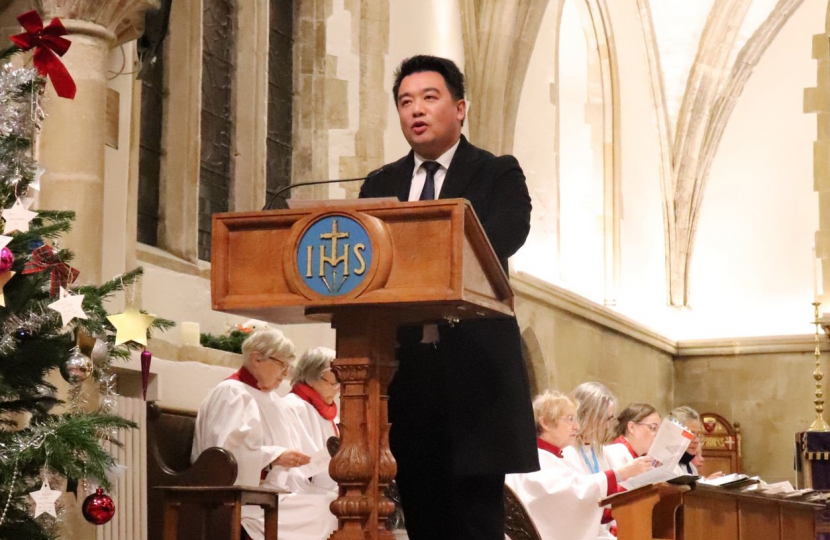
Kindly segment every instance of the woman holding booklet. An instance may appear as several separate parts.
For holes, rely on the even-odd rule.
[[[533,401],[533,407],[538,436],[537,443],[541,470],[532,473],[508,474],[505,483],[512,488],[527,509],[543,540],[593,540],[599,538],[612,538],[607,527],[602,526],[603,509],[598,505],[598,501],[617,492],[617,483],[647,471],[651,468],[651,459],[639,458],[624,466],[614,469],[600,465],[602,450],[600,446],[596,471],[587,472],[584,467],[576,466],[564,457],[565,452],[572,451],[578,435],[585,432],[585,427],[581,427],[576,400],[559,392],[548,390]]]
[[[661,423],[661,417],[654,406],[644,403],[632,403],[617,416],[617,425],[615,431],[616,437],[612,444],[605,447],[603,451],[607,456],[608,463],[615,467],[626,464],[641,456],[646,455],[654,440]]]

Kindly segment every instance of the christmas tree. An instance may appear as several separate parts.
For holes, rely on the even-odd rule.
[[[8,60],[21,49],[14,46],[0,54],[0,120],[0,207],[3,219],[0,240],[0,362],[0,540],[36,540],[56,538],[55,500],[62,492],[51,489],[66,482],[70,487],[82,481],[110,489],[108,474],[115,464],[107,449],[118,444],[118,431],[136,426],[113,413],[116,404],[115,381],[110,371],[111,362],[130,356],[130,350],[141,346],[150,328],[167,329],[173,322],[140,313],[129,305],[123,314],[114,316],[114,327],[103,304],[116,293],[134,285],[142,273],[141,268],[127,273],[99,286],[74,284],[79,272],[71,267],[72,252],[57,245],[61,235],[69,230],[75,215],[70,211],[30,210],[31,198],[44,171],[33,158],[33,141],[44,116],[40,102],[46,82],[37,68],[13,67]],[[57,369],[73,387],[64,401],[58,398],[56,388],[46,377]],[[90,376],[98,383],[98,400],[87,400],[80,384]],[[89,510],[103,520],[113,509],[94,506],[106,501],[106,496],[93,500]]]

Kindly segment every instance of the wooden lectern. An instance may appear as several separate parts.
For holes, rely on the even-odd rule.
[[[369,200],[322,202],[315,208],[221,214],[213,216],[211,287],[213,309],[283,324],[329,321],[337,331],[337,356],[333,368],[341,385],[341,445],[330,465],[330,475],[339,483],[339,497],[330,507],[338,519],[338,528],[331,539],[391,539],[393,534],[385,529],[384,523],[395,507],[382,493],[394,476],[397,468],[388,446],[387,387],[396,369],[395,342],[397,326],[403,323],[455,322],[462,319],[513,316],[513,296],[506,276],[469,202],[459,199],[412,202],[375,201]]]

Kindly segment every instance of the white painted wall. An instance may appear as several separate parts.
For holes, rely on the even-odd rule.
[[[803,88],[815,86],[816,64],[811,57],[812,35],[823,33],[827,3],[822,0],[806,0],[769,48],[743,92],[725,132],[706,190],[691,271],[691,306],[687,311],[666,307],[665,255],[659,172],[659,150],[653,102],[640,23],[633,2],[609,2],[620,80],[622,167],[621,280],[616,310],[674,339],[683,339],[759,335],[800,334],[810,332],[812,289],[811,244],[818,223],[817,196],[812,190],[812,145],[815,138],[815,116],[802,113]],[[553,29],[546,14],[527,76],[517,123],[515,153],[525,168],[534,194],[534,223],[553,231],[553,220],[545,201],[537,200],[548,178],[555,178],[551,149],[552,125],[555,109],[548,96],[551,80]],[[514,268],[519,271],[529,268],[523,253],[548,253],[554,245],[550,238],[540,238],[535,230],[526,248],[515,258]]]
[[[409,152],[409,147],[401,133],[397,113],[392,96],[393,73],[398,65],[406,58],[421,54],[435,55],[452,59],[463,71],[464,65],[463,38],[458,0],[423,0],[416,2],[400,0],[391,0],[390,5],[390,25],[389,48],[385,71],[389,75],[384,81],[384,88],[388,94],[388,125],[384,139],[385,161],[390,162],[398,159]],[[468,107],[475,107],[475,103],[468,102]]]
[[[714,162],[699,225],[697,246],[691,266],[694,333],[708,336],[807,333],[813,330],[808,323],[812,318],[812,246],[814,233],[818,226],[818,197],[813,191],[812,146],[816,136],[816,115],[802,113],[803,88],[816,85],[816,63],[811,57],[812,35],[823,33],[827,3],[821,0],[807,0],[782,30],[759,63],[735,109]]]

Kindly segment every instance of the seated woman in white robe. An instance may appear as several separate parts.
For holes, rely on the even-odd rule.
[[[579,425],[576,417],[577,403],[571,398],[557,391],[547,391],[535,399],[533,405],[538,437],[537,442],[541,470],[532,473],[508,474],[505,481],[523,503],[543,540],[593,540],[597,538],[603,511],[597,502],[616,491],[617,481],[622,481],[649,468],[649,462],[641,459],[615,470],[603,471],[588,475],[579,470],[563,458],[562,450],[571,447],[576,441]]]
[[[682,425],[694,434],[695,436],[680,461],[676,469],[677,475],[699,475],[698,471],[693,462],[700,450],[700,439],[702,432],[702,424],[699,413],[689,406],[681,406],[674,409],[669,415],[669,419]],[[721,476],[723,473],[717,474],[711,477]]]
[[[323,347],[318,347],[306,351],[296,363],[291,378],[292,390],[284,399],[285,403],[296,413],[310,437],[311,446],[307,451],[312,454],[326,449],[329,438],[339,435],[338,427],[339,420],[335,399],[339,393],[340,385],[330,367],[335,357],[335,350]],[[325,471],[315,477],[314,483],[336,490],[338,486]]]
[[[629,463],[638,457],[646,455],[656,435],[661,423],[661,416],[652,405],[643,403],[632,403],[617,416],[615,433],[616,437],[611,445],[606,446],[603,451],[610,466],[617,467]]]
[[[617,401],[609,389],[600,383],[594,382],[581,383],[571,394],[578,404],[577,418],[581,427],[575,445],[563,450],[564,457],[571,465],[584,474],[591,475],[606,471],[612,470],[613,466],[608,462],[603,448],[610,442],[614,426]],[[606,508],[602,518],[602,524],[598,526],[598,538],[604,539],[615,538],[617,529],[610,510]],[[645,470],[652,468],[650,464]]]
[[[280,331],[266,328],[255,331],[242,345],[243,367],[212,390],[199,408],[191,458],[194,462],[204,449],[215,446],[223,447],[233,454],[238,464],[237,485],[262,486],[289,490],[288,494],[280,495],[278,534],[279,540],[325,540],[337,526],[336,520],[328,506],[336,498],[336,492],[317,486],[297,468],[308,463],[310,458],[302,449],[311,447],[310,439],[297,416],[275,391],[287,374],[294,355],[294,346]],[[260,507],[245,506],[242,513],[243,529],[252,540],[262,540],[264,536],[264,513]]]

